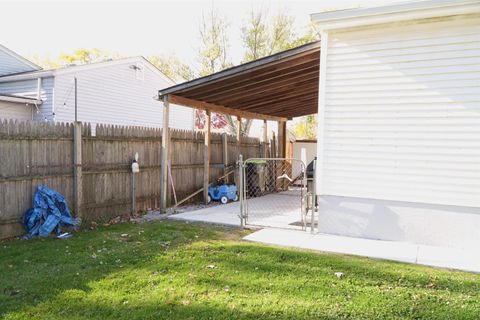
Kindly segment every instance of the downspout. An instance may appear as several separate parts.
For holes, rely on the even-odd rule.
[[[37,100],[41,100],[41,96],[42,82],[42,78],[39,77],[37,80]]]
[[[37,101],[40,101],[41,99],[42,80],[42,78],[39,77],[37,80],[37,98],[36,96]],[[38,107],[37,103],[35,103],[36,112],[41,114],[41,112]],[[32,120],[34,120],[34,117],[32,112]]]

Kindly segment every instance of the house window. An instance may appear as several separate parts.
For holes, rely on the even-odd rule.
[[[137,63],[135,66],[135,76],[137,80],[144,80],[144,71],[145,69],[143,63]]]

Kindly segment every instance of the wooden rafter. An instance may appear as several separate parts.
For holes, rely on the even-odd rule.
[[[289,119],[282,117],[274,116],[252,112],[234,109],[223,106],[201,101],[191,99],[180,96],[172,95],[167,95],[169,96],[168,100],[173,104],[176,104],[203,110],[208,110],[214,112],[231,115],[243,118],[254,119],[261,119],[275,121],[285,121]]]
[[[308,45],[302,46],[210,75],[168,88],[159,90],[159,97],[168,96],[171,103],[209,111],[251,119],[261,119],[281,122],[296,117],[315,113],[318,108],[318,97],[320,61],[320,43],[316,42]]]
[[[212,88],[212,90],[205,91],[199,94],[192,94],[191,97],[206,100],[215,99],[227,95],[231,96],[237,94],[249,94],[252,92],[256,92],[274,87],[277,85],[280,86],[286,83],[290,83],[299,79],[309,77],[313,74],[318,77],[319,69],[318,63],[310,64],[304,68],[301,66],[277,75],[272,75],[268,77],[264,77],[261,79],[255,79],[245,82],[236,82],[233,84],[218,89]]]

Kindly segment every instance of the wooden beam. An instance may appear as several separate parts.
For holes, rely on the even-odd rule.
[[[168,168],[169,142],[170,138],[169,133],[169,112],[170,108],[169,103],[169,95],[163,97],[163,107],[164,105],[163,113],[162,134],[161,157],[161,175],[160,198],[160,212],[165,213],[167,208],[168,190]]]
[[[264,85],[267,85],[273,82],[276,83],[285,79],[294,79],[297,77],[313,73],[318,76],[319,64],[318,59],[316,60],[310,60],[305,63],[291,66],[286,69],[277,70],[273,73],[264,73],[259,76],[253,77],[251,76],[243,80],[237,79],[233,79],[221,87],[211,85],[198,90],[192,90],[187,93],[192,98],[200,100],[209,100],[209,98],[213,98],[219,95],[227,94],[229,95],[234,92],[243,92],[251,88],[257,88]]]
[[[274,112],[271,107],[275,105],[282,105],[283,103],[294,102],[299,99],[313,98],[317,96],[319,92],[313,90],[310,92],[299,92],[295,94],[291,94],[285,97],[273,98],[267,101],[264,100],[257,102],[243,105],[243,104],[237,106],[243,111],[256,110],[262,111],[267,110],[271,112]],[[285,120],[279,120],[282,121],[287,121]]]
[[[286,121],[280,121],[282,122],[278,122],[278,142],[279,142],[278,146],[279,154],[279,158],[286,158],[286,143],[287,139],[286,130]]]
[[[238,106],[239,109],[244,110],[255,109],[255,106],[260,106],[279,102],[284,101],[294,101],[298,98],[303,98],[309,95],[317,95],[318,89],[318,82],[308,83],[310,84],[290,88],[289,90],[281,91],[264,96],[260,96],[255,99],[248,99],[246,98],[237,102],[232,103],[232,105]]]
[[[318,96],[311,97],[313,96],[307,96],[307,97],[293,101],[282,102],[277,104],[277,103],[268,106],[272,112],[285,113],[293,109],[294,113],[299,112],[306,109],[310,109],[314,111],[309,114],[316,113],[318,104]]]
[[[236,98],[254,95],[263,92],[268,92],[274,90],[278,90],[289,86],[295,83],[299,83],[307,80],[314,81],[318,82],[318,67],[315,73],[312,72],[299,74],[290,78],[289,77],[281,78],[272,82],[262,84],[262,83],[253,82],[248,86],[243,87],[239,87],[233,90],[224,91],[220,91],[213,95],[203,96],[192,96],[193,99],[213,101],[222,101],[226,98],[234,100]]]
[[[262,114],[260,113],[245,111],[218,105],[202,101],[195,100],[175,95],[168,95],[171,103],[185,106],[208,111],[226,114],[232,115],[244,118],[255,119],[259,119],[275,121],[286,121],[288,118]]]
[[[291,83],[281,86],[273,86],[269,89],[262,90],[261,88],[254,92],[247,93],[236,95],[231,97],[227,95],[223,98],[219,98],[217,101],[224,105],[236,105],[240,104],[245,105],[258,101],[260,102],[266,100],[285,97],[292,93],[300,93],[307,92],[310,90],[318,90],[318,82],[319,84],[318,74],[310,79],[305,79],[301,81],[292,81]]]
[[[211,123],[211,114],[210,110],[206,110],[205,119],[205,124],[204,147],[204,162],[203,185],[203,196],[205,204],[208,204],[208,191],[210,172],[210,164],[211,150],[210,145]]]

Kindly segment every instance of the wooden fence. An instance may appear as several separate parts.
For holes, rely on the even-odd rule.
[[[0,121],[0,239],[24,233],[21,221],[24,212],[31,207],[33,195],[37,186],[43,184],[55,189],[64,195],[70,207],[73,208],[75,183],[79,186],[81,195],[81,216],[84,221],[106,221],[115,216],[130,214],[132,202],[131,192],[132,184],[131,161],[137,151],[139,155],[140,172],[136,175],[136,210],[140,211],[159,207],[160,188],[161,130],[152,128],[98,125],[93,136],[90,125],[81,125],[81,163],[80,180],[74,183],[74,129],[72,124],[41,122]],[[204,136],[202,132],[196,132],[171,129],[170,160],[171,180],[169,184],[170,189],[175,191],[178,200],[182,199],[203,186],[203,160]],[[264,147],[257,138],[242,137],[239,144],[235,136],[225,136],[213,133],[211,137],[211,158],[210,181],[213,181],[224,173],[226,165],[234,165],[240,153],[246,158],[261,156]],[[174,201],[170,191],[170,204]]]

